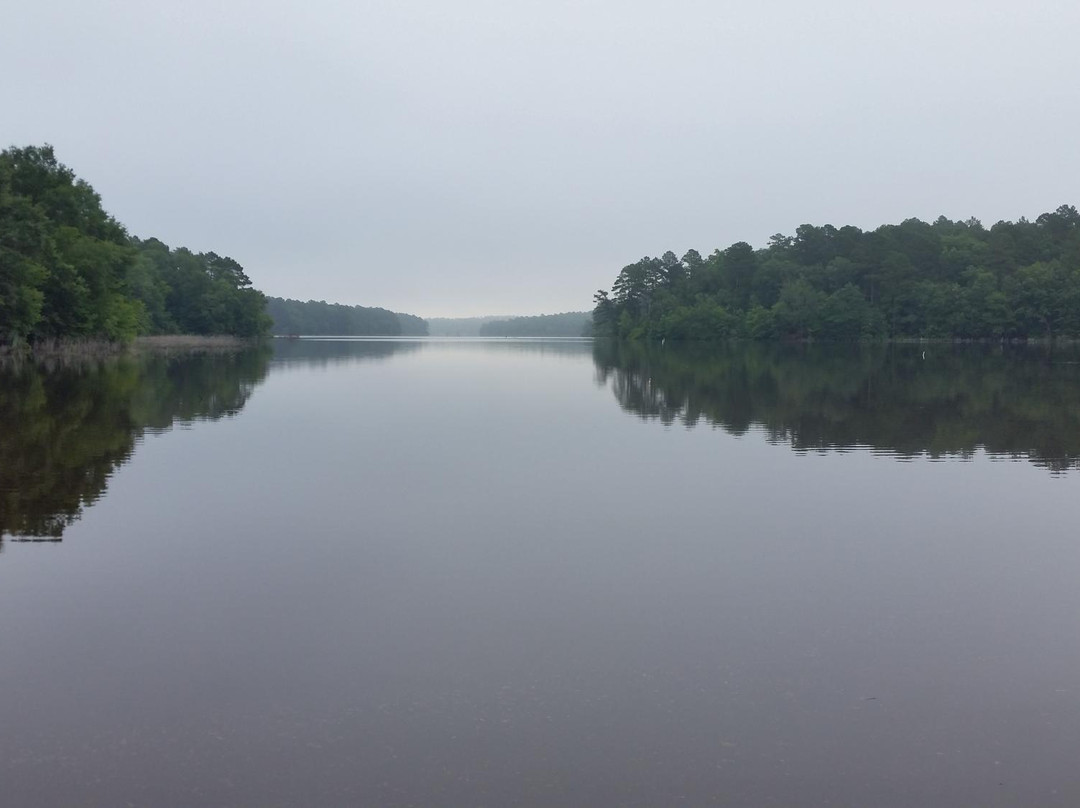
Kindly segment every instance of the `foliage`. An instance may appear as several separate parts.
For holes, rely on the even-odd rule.
[[[414,315],[396,313],[380,308],[331,304],[324,301],[303,301],[271,297],[267,299],[269,316],[272,320],[272,333],[283,335],[388,336],[428,336],[428,327],[426,321]]]
[[[730,338],[849,341],[883,338],[1021,339],[1031,338],[1080,337],[1080,212],[1065,204],[1033,221],[999,222],[987,230],[978,220],[951,221],[941,216],[931,224],[914,219],[868,231],[853,227],[800,225],[794,236],[774,235],[762,250],[741,241],[704,258],[692,249],[680,259],[669,251],[659,258],[646,257],[621,269],[609,292],[602,290],[594,297],[593,324],[597,337],[703,340]]]
[[[212,253],[196,254],[182,248],[172,250],[154,238],[144,241],[128,236],[124,228],[103,209],[97,192],[56,159],[52,146],[10,148],[0,153],[0,345],[49,339],[95,337],[124,342],[139,334],[184,333],[253,336],[265,333],[269,325],[262,293],[254,289],[240,264]]]
[[[265,295],[251,287],[251,282],[240,264],[228,257],[222,257],[213,252],[196,254],[185,248],[171,249],[159,240],[151,238],[145,241],[132,239],[140,254],[129,272],[129,289],[142,305],[145,313],[144,333],[226,334],[249,337],[265,334],[269,327]]]
[[[592,327],[592,316],[590,312],[568,312],[556,314],[518,317],[490,321],[482,324],[479,329],[479,335],[489,337],[575,337],[588,336]]]

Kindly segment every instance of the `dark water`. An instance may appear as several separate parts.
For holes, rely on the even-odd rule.
[[[1080,496],[1080,363],[1073,353],[932,346],[837,350],[757,347],[648,351],[574,342],[279,341],[272,353],[118,362],[90,369],[0,371],[0,773],[0,804],[18,806],[702,806],[1074,806],[1080,804]]]

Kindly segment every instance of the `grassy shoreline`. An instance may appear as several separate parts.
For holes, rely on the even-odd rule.
[[[0,364],[10,364],[23,362],[40,362],[52,364],[63,364],[100,361],[105,359],[142,354],[180,355],[198,353],[234,352],[258,345],[262,341],[257,338],[244,338],[227,335],[178,335],[141,336],[130,342],[119,342],[100,339],[56,339],[42,340],[33,344],[11,345],[0,345]]]
[[[230,335],[190,335],[179,334],[175,335],[148,336],[136,338],[133,344],[134,351],[181,353],[229,351],[240,350],[257,345],[264,339],[239,337]]]

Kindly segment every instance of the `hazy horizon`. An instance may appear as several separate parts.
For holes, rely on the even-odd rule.
[[[430,315],[414,312],[394,312],[401,314],[409,314],[420,317],[425,320],[499,320],[538,316],[589,312],[593,308],[589,306],[574,310],[554,312],[554,311],[539,312],[535,314],[507,313],[494,313],[443,315]],[[369,308],[378,308],[387,309],[387,307],[374,304],[352,304],[344,303],[343,305],[357,305]],[[330,304],[337,304],[341,301],[322,300],[317,302],[322,302]],[[313,302],[309,299],[304,299],[300,302]]]
[[[105,208],[137,236],[235,257],[267,295],[378,307],[430,317],[465,317],[512,311],[524,315],[585,310],[622,267],[646,255],[723,248],[739,240],[761,248],[775,232],[791,235],[801,223],[873,227],[910,218],[1014,220],[1080,202],[1080,157],[1071,139],[1080,115],[1074,32],[1080,22],[1080,6],[1055,2],[859,3],[843,0],[735,5],[677,0],[662,9],[644,2],[524,3],[342,2],[235,2],[222,5],[44,0],[7,8],[0,36],[0,67],[10,79],[0,86],[0,146],[45,144],[101,194]]]

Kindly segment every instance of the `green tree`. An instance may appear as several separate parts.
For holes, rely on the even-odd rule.
[[[134,255],[124,229],[104,211],[94,190],[58,161],[51,146],[7,149],[0,154],[0,240],[4,241],[1,274],[9,290],[2,305],[13,312],[13,319],[3,330],[13,336],[104,336],[115,340],[134,337],[142,313],[137,303],[126,296],[126,276]]]
[[[52,245],[47,232],[47,223],[43,214],[24,197],[14,196],[10,186],[10,170],[5,170],[5,163],[0,159],[0,344],[21,341],[31,334],[41,319],[44,300],[44,287],[49,275],[47,265],[51,259]]]
[[[875,319],[874,312],[857,287],[848,283],[827,297],[820,306],[820,336],[825,339],[850,341],[872,336],[875,332]]]
[[[820,332],[822,314],[826,298],[823,293],[813,288],[810,283],[803,279],[798,279],[784,285],[773,311],[780,333],[793,337],[804,339],[812,338]]]
[[[865,232],[855,227],[800,225],[794,237],[774,234],[766,248],[756,251],[744,241],[712,252],[706,260],[693,250],[677,261],[672,252],[625,267],[615,282],[610,304],[596,310],[597,323],[626,337],[687,338],[710,331],[704,315],[718,307],[736,318],[740,328],[725,330],[730,335],[808,339],[852,339],[872,336],[993,339],[1080,336],[1080,212],[1065,204],[1033,221],[999,222],[987,230],[977,219],[955,221],[942,216],[931,224],[915,219]]]
[[[752,247],[745,242],[737,242],[723,252],[723,271],[733,304],[737,308],[741,310],[745,309],[751,296],[753,278],[757,270],[757,257]]]
[[[162,333],[179,330],[200,334],[221,333],[251,336],[267,332],[268,322],[263,295],[251,287],[251,281],[237,261],[211,253],[197,255],[182,249],[173,251],[155,239],[143,241],[129,237],[123,227],[105,211],[95,190],[57,160],[51,145],[10,149],[0,152],[0,342],[33,341],[44,338],[98,337],[125,342],[139,333]]]

